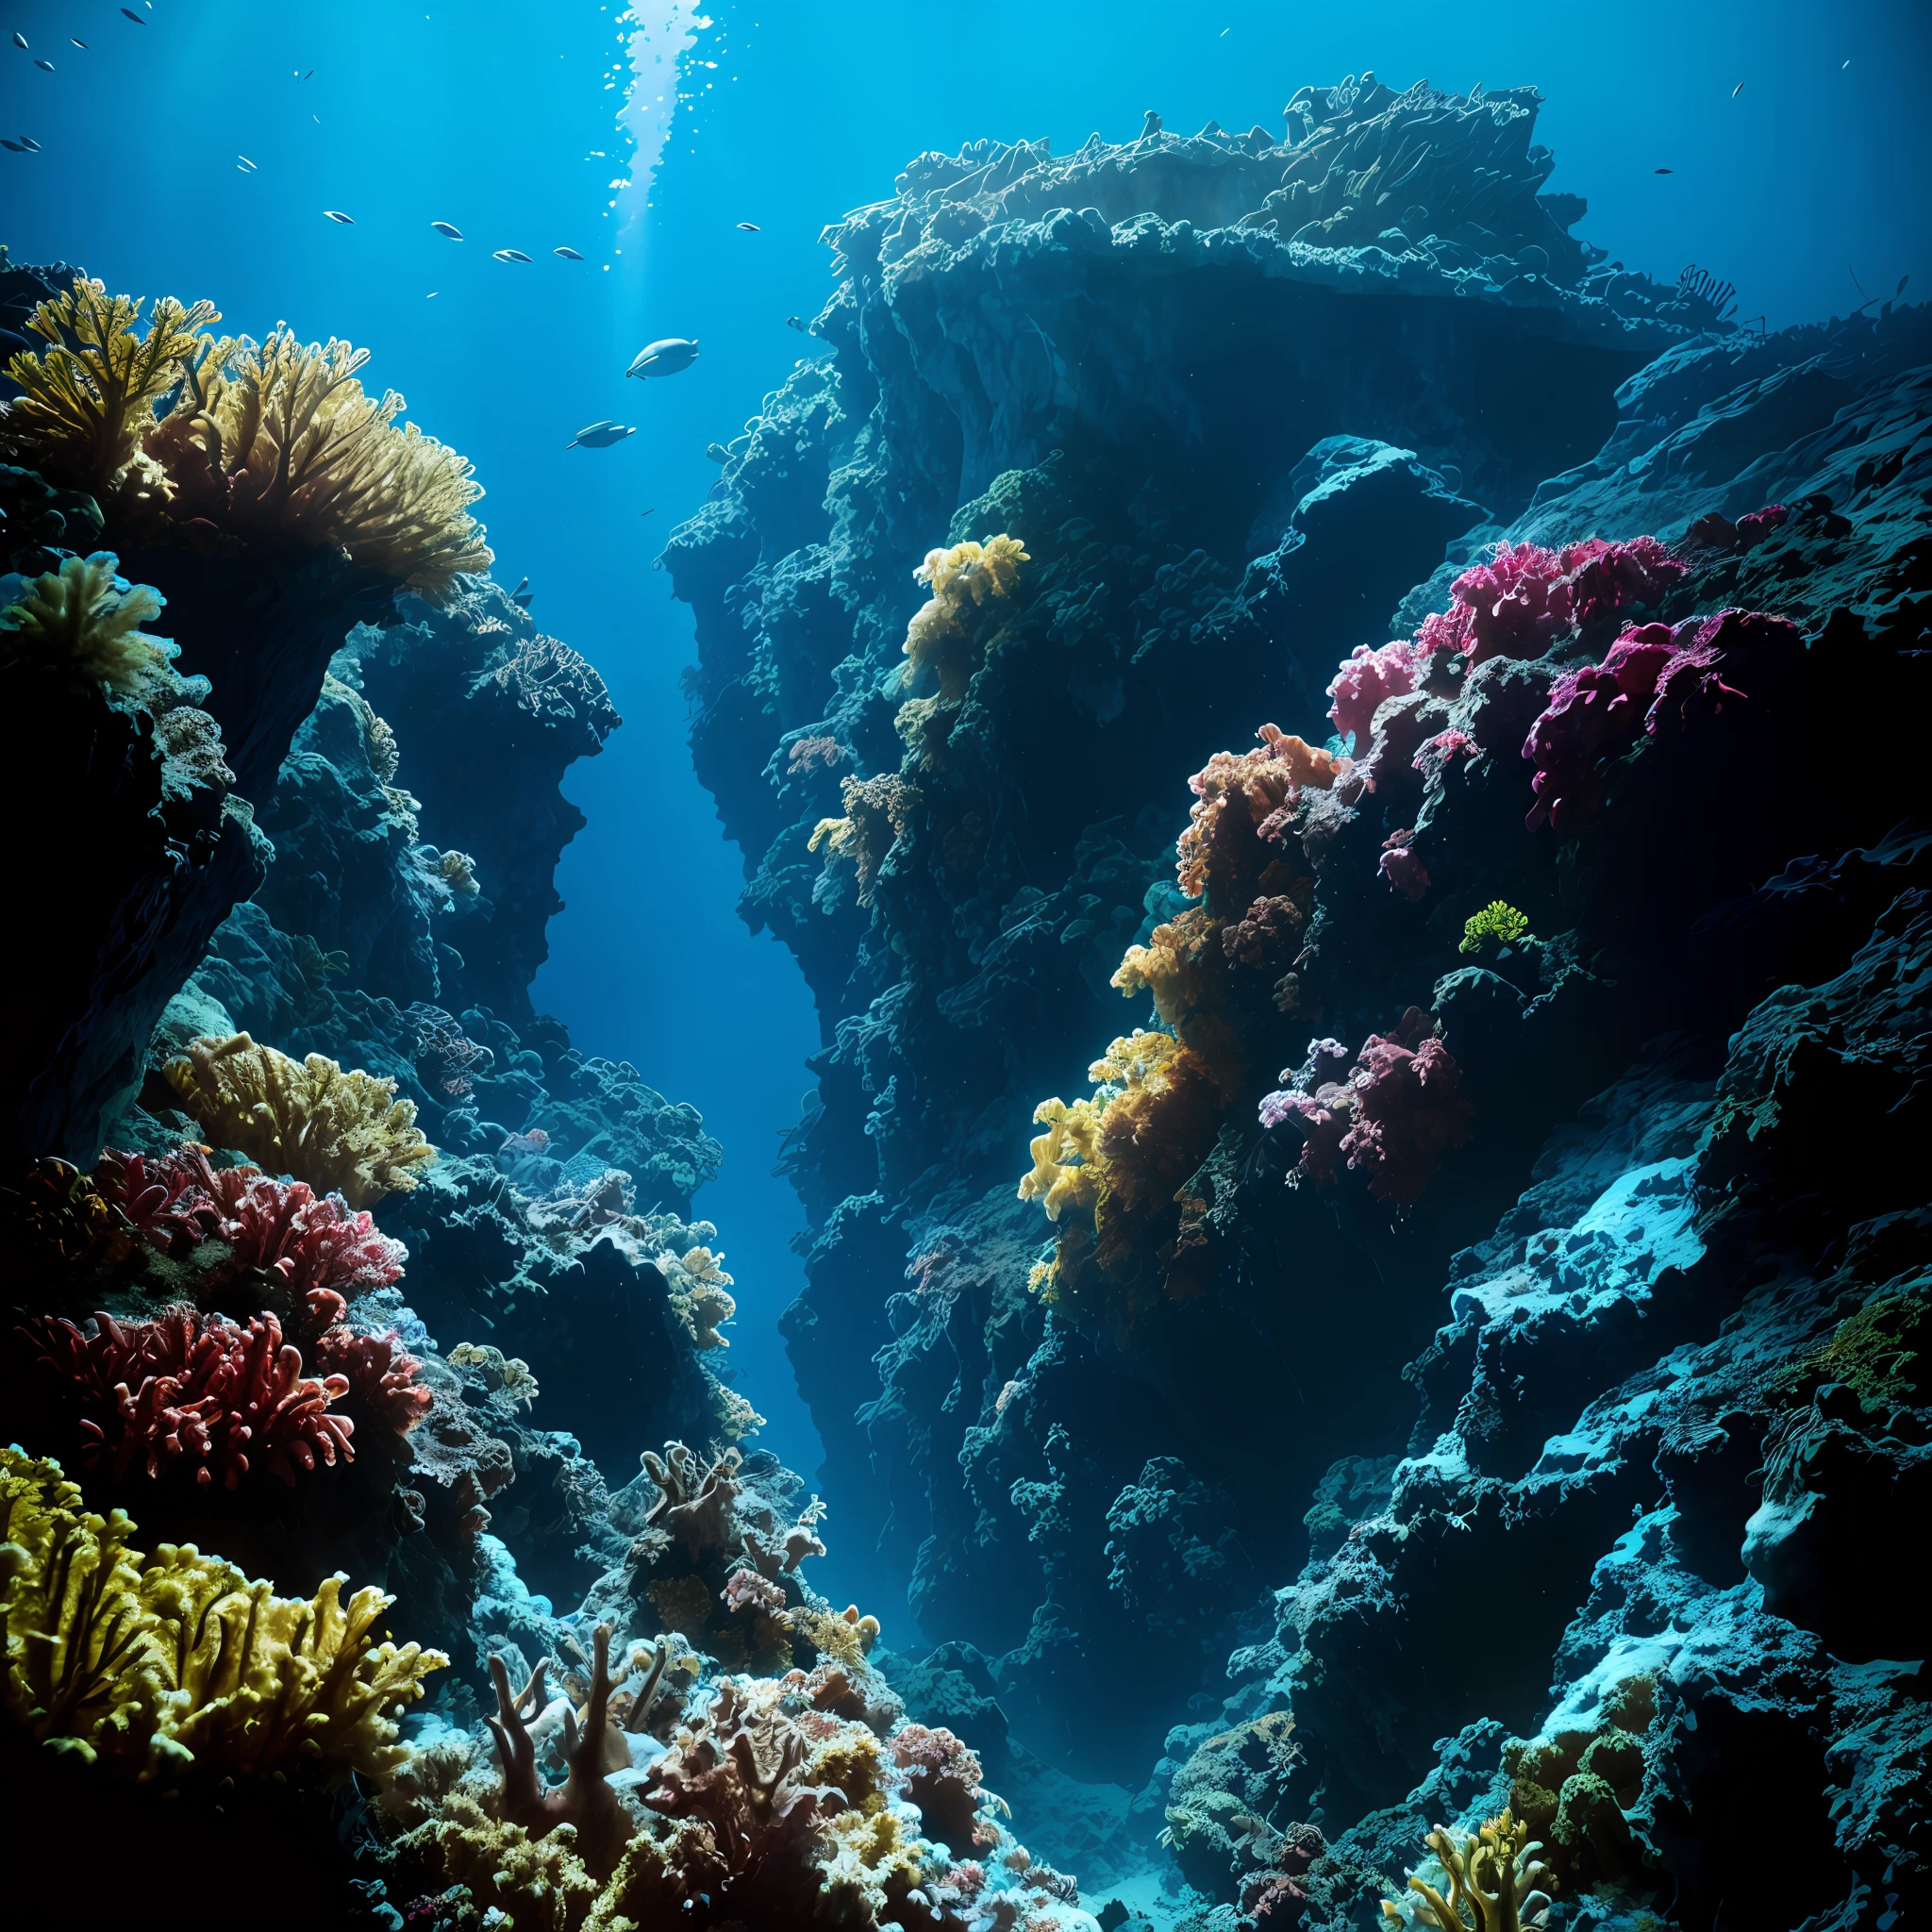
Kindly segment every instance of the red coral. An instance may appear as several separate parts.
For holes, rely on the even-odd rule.
[[[321,1326],[311,1352],[316,1366],[345,1384],[344,1398],[359,1413],[379,1419],[397,1436],[406,1436],[422,1422],[434,1402],[431,1391],[419,1382],[421,1360],[401,1350],[394,1331],[378,1336],[362,1334],[334,1321]],[[310,1296],[311,1311],[320,1313],[319,1303],[333,1302],[335,1316],[342,1311],[340,1297],[325,1293]]]
[[[1341,736],[1351,737],[1357,757],[1369,746],[1374,715],[1381,703],[1390,697],[1407,694],[1415,689],[1418,677],[1417,650],[1410,642],[1397,640],[1375,649],[1364,644],[1356,648],[1326,690],[1333,702],[1328,714]]]
[[[179,1306],[152,1321],[121,1324],[106,1313],[97,1314],[92,1337],[65,1320],[37,1323],[20,1332],[40,1348],[45,1368],[69,1385],[80,1407],[87,1466],[107,1465],[118,1478],[138,1465],[152,1478],[173,1470],[193,1468],[197,1483],[208,1486],[217,1474],[233,1490],[258,1464],[290,1485],[318,1464],[353,1461],[351,1420],[328,1412],[329,1405],[350,1392],[348,1380],[336,1374],[322,1380],[303,1376],[301,1352],[285,1341],[275,1315],[258,1316],[243,1326]]]
[[[1411,767],[1424,775],[1425,782],[1446,770],[1453,758],[1474,759],[1481,755],[1481,748],[1474,739],[1461,729],[1452,728],[1437,734],[1424,742],[1411,759]]]
[[[202,1263],[204,1292],[214,1292],[250,1276],[261,1277],[291,1309],[316,1290],[337,1292],[348,1300],[399,1279],[408,1249],[380,1232],[367,1211],[351,1211],[338,1195],[317,1196],[305,1182],[272,1179],[251,1165],[216,1170],[201,1146],[191,1144],[158,1159],[108,1150],[95,1172],[101,1193],[121,1208],[150,1244],[182,1260],[210,1243],[221,1243],[228,1254]]]

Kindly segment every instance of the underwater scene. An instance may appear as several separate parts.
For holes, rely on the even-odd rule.
[[[5,0],[0,63],[0,699],[16,813],[0,1079],[0,1909],[9,1926],[560,1932],[1911,1932],[1931,1911],[1932,1504],[1932,13],[1918,0],[1418,4],[587,0]]]

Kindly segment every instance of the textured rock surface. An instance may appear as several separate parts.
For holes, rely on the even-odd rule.
[[[1909,1364],[1924,1299],[1914,1141],[1924,1018],[1921,800],[1894,758],[1841,777],[1824,721],[1856,691],[1924,707],[1930,324],[1900,308],[1760,339],[1567,242],[1579,205],[1545,206],[1520,95],[1459,103],[1351,85],[1291,108],[1291,137],[1161,134],[1058,159],[1024,144],[919,158],[886,200],[828,231],[841,282],[813,329],[832,349],[767,401],[664,561],[697,620],[693,759],[746,859],[745,917],[791,944],[820,1002],[819,1087],[786,1152],[809,1219],[806,1290],[785,1324],[847,1534],[860,1514],[902,1568],[923,1629],[976,1646],[980,1688],[930,1690],[1064,1768],[1137,1788],[1128,1832],[1167,1831],[1200,1923],[1361,1923],[1422,1857],[1424,1829],[1514,1806],[1547,1844],[1565,1890],[1701,1928],[1744,1914],[1874,1925],[1925,1884],[1921,1607],[1855,1581],[1884,1511],[1917,1507],[1928,1422]],[[1269,720],[1321,745],[1327,682],[1352,650],[1415,630],[1493,543],[1659,537],[1683,567],[1618,563],[1627,614],[1683,624],[1734,606],[1780,615],[1682,631],[1669,702],[1599,755],[1545,748],[1534,794],[1524,736],[1613,641],[1615,621],[1565,615],[1379,704],[1359,667],[1355,777],[1293,812],[1293,985],[1237,1014],[1242,1054],[1306,1099],[1373,1034],[1392,1068],[1433,1011],[1469,1138],[1439,1125],[1424,1187],[1291,1186],[1305,1128],[1235,1117],[1182,1165],[1191,1295],[1046,1311],[1026,1285],[1049,1228],[1013,1191],[1032,1112],[1139,1018],[1107,986],[1126,946],[1186,908],[1167,871],[1187,774]],[[1004,533],[1026,547],[1012,589],[973,608],[936,695],[898,675],[920,556]],[[1457,955],[1464,921],[1499,900],[1538,937]],[[1458,385],[1507,366],[1479,425]],[[1790,1858],[1762,1851],[1769,1817],[1793,1820]],[[818,821],[844,812],[832,858],[808,847]],[[1391,378],[1408,353],[1427,358],[1425,391]]]

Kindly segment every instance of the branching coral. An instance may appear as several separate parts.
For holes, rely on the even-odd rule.
[[[106,1150],[95,1173],[102,1197],[116,1206],[152,1246],[172,1257],[203,1298],[246,1287],[283,1315],[301,1313],[310,1334],[309,1296],[324,1291],[346,1303],[398,1280],[408,1257],[404,1245],[380,1233],[366,1211],[351,1211],[338,1195],[317,1195],[306,1182],[273,1180],[252,1166],[214,1169],[205,1150],[191,1143],[164,1157],[147,1157]]]
[[[925,1831],[957,1855],[963,1855],[977,1845],[981,1824],[975,1813],[982,1797],[982,1768],[979,1758],[951,1730],[907,1723],[890,1740],[893,1760],[904,1776],[907,1795],[919,1808]]]
[[[151,426],[155,403],[181,381],[188,364],[210,346],[206,327],[221,318],[207,301],[187,307],[170,297],[156,302],[144,334],[136,334],[142,305],[140,299],[107,295],[104,283],[80,276],[71,289],[39,305],[25,325],[51,344],[47,351],[17,353],[8,363],[8,375],[25,392],[0,415],[0,451],[107,501],[116,479],[136,461],[142,434]]]
[[[737,1303],[729,1291],[735,1278],[722,1268],[723,1256],[705,1245],[693,1246],[680,1257],[667,1255],[661,1263],[670,1286],[670,1299],[700,1350],[729,1347],[728,1340],[719,1333],[720,1325],[735,1317]]]
[[[307,1763],[379,1778],[407,1755],[388,1712],[421,1696],[424,1677],[448,1661],[441,1653],[377,1641],[376,1625],[391,1599],[371,1587],[341,1602],[342,1576],[326,1579],[311,1600],[284,1599],[191,1545],[161,1545],[151,1562],[127,1546],[136,1527],[121,1511],[107,1519],[87,1512],[58,1465],[0,1447],[0,1571],[7,1622],[6,1708],[30,1736],[137,1778],[198,1771],[216,1777],[283,1773]]]
[[[335,1062],[316,1053],[299,1063],[271,1047],[257,1045],[246,1032],[224,1038],[206,1036],[189,1041],[186,1056],[168,1062],[165,1074],[190,1110],[212,1138],[317,1189],[340,1191],[352,1208],[364,1208],[390,1191],[412,1190],[418,1182],[417,1166],[435,1158],[435,1151],[414,1125],[414,1103],[395,1100],[395,1081],[344,1071]]]
[[[873,904],[878,872],[898,839],[903,836],[924,801],[922,792],[896,774],[883,774],[864,780],[848,775],[840,785],[846,816],[819,820],[809,839],[808,850],[816,852],[823,843],[830,857],[850,858],[857,873],[858,901],[863,907]]]
[[[1449,1883],[1448,1898],[1421,1875],[1410,1876],[1407,1887],[1422,1899],[1417,1919],[1439,1932],[1520,1932],[1545,1924],[1551,1900],[1540,1888],[1549,1874],[1534,1855],[1541,1848],[1529,1841],[1527,1825],[1513,1821],[1507,1809],[1472,1833],[1457,1833],[1439,1825],[1424,1840],[1439,1859]],[[1406,1924],[1401,1905],[1386,1899],[1381,1908],[1386,1921],[1394,1927]]]
[[[901,676],[908,685],[929,667],[934,672],[942,702],[960,702],[975,667],[963,617],[969,604],[978,609],[991,598],[1009,597],[1017,580],[1019,565],[1032,560],[1018,540],[1003,534],[991,537],[984,545],[971,541],[929,552],[913,575],[931,590],[931,596],[910,621],[903,648],[908,660]]]
[[[496,1347],[462,1342],[450,1349],[446,1358],[451,1366],[477,1371],[490,1394],[500,1397],[508,1407],[533,1406],[539,1392],[538,1382],[527,1362],[517,1357],[507,1357]]]
[[[1284,1087],[1260,1101],[1259,1121],[1269,1128],[1298,1119],[1306,1135],[1296,1171],[1324,1188],[1336,1184],[1341,1164],[1365,1172],[1370,1193],[1405,1210],[1418,1199],[1446,1153],[1469,1141],[1468,1106],[1457,1094],[1462,1071],[1437,1038],[1429,1017],[1411,1007],[1393,1037],[1371,1035],[1346,1075],[1332,1077],[1333,1062],[1318,1041],[1310,1047],[1310,1066],[1318,1070],[1307,1085]]]
[[[492,558],[468,508],[481,494],[465,459],[410,425],[395,427],[405,399],[391,391],[373,399],[357,378],[369,355],[339,341],[303,346],[287,327],[277,327],[259,347],[245,343],[188,372],[173,407],[146,436],[146,446],[174,484],[173,515],[183,521],[198,518],[246,541],[308,547],[340,545],[358,563],[395,577],[435,599],[448,595],[458,573],[486,571]]]
[[[1238,914],[1254,895],[1254,887],[1274,855],[1266,845],[1283,831],[1304,788],[1330,789],[1343,771],[1346,763],[1270,724],[1258,729],[1259,747],[1243,755],[1218,753],[1188,782],[1198,802],[1191,808],[1191,824],[1179,841],[1178,875],[1182,890],[1218,914]]]
[[[99,683],[125,696],[140,696],[152,677],[175,653],[172,642],[144,635],[138,626],[157,616],[165,604],[159,593],[145,586],[130,586],[116,575],[118,559],[112,553],[99,552],[86,558],[67,557],[57,574],[46,574],[29,582],[22,598],[0,612],[0,658],[55,669],[82,683]]]
[[[87,1466],[104,1466],[120,1479],[138,1467],[151,1478],[192,1470],[196,1482],[235,1488],[258,1466],[290,1485],[321,1463],[353,1460],[353,1421],[330,1412],[330,1405],[349,1392],[348,1381],[333,1374],[325,1381],[303,1375],[301,1351],[284,1341],[275,1315],[254,1318],[245,1327],[178,1307],[152,1321],[123,1324],[101,1312],[90,1336],[65,1320],[43,1321],[25,1330],[47,1371],[66,1384],[79,1407]]]
[[[1479,954],[1491,941],[1502,947],[1511,945],[1529,937],[1529,918],[1503,900],[1495,900],[1466,920],[1458,952],[1465,955]]]

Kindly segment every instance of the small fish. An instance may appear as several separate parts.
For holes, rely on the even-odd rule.
[[[434,232],[447,239],[461,242],[464,238],[461,232],[455,225],[441,221],[433,221],[430,225]]]
[[[72,45],[83,50],[88,50],[89,43],[75,37],[70,37]]]
[[[146,22],[142,16],[127,7],[123,7],[119,9],[125,17],[136,24],[145,25]]]
[[[655,512],[655,506],[640,512],[641,517],[647,517]]]
[[[753,233],[762,232],[758,225],[745,221],[741,221],[736,225],[741,231]]]
[[[582,261],[586,258],[575,249],[565,246],[558,246],[553,251],[555,256],[561,258],[574,261]]]
[[[23,51],[28,51],[29,43],[24,35],[16,29],[12,36],[13,42],[17,48]]]
[[[1841,72],[1849,68],[1851,62],[1847,58],[1841,65]]]
[[[1669,168],[1659,167],[1653,171],[1657,175],[1673,175],[1674,171]]]
[[[626,376],[653,377],[674,375],[689,368],[699,357],[696,340],[670,338],[653,341],[641,350],[625,372]]]
[[[634,427],[624,426],[606,419],[581,428],[565,449],[580,446],[596,449],[608,447],[635,434]]]
[[[1740,81],[1733,90],[1731,98],[1735,99],[1741,93],[1744,83]]]
[[[36,67],[52,75],[56,70],[53,62],[42,58],[37,58],[34,62]]]
[[[796,314],[786,317],[786,325],[801,333],[808,332],[808,325]]]
[[[257,164],[249,158],[244,155],[238,155],[238,162],[243,169],[251,172],[256,170]]]
[[[508,263],[529,263],[532,258],[521,251],[513,248],[506,248],[493,251],[491,258]]]
[[[1894,292],[1894,299],[1903,292],[1909,280],[1909,274],[1901,276]]]
[[[730,452],[727,447],[714,441],[708,445],[705,452],[707,458],[714,462],[722,464],[728,462],[730,458]]]
[[[311,69],[299,76],[298,83],[311,77],[316,70]]]
[[[331,209],[324,209],[325,217],[333,223],[340,225],[355,225],[353,217],[342,211]]]
[[[27,152],[25,148],[14,142],[0,137],[0,147],[4,147],[8,151],[18,154]]]
[[[435,299],[440,292],[435,291],[428,291],[425,299]]]

